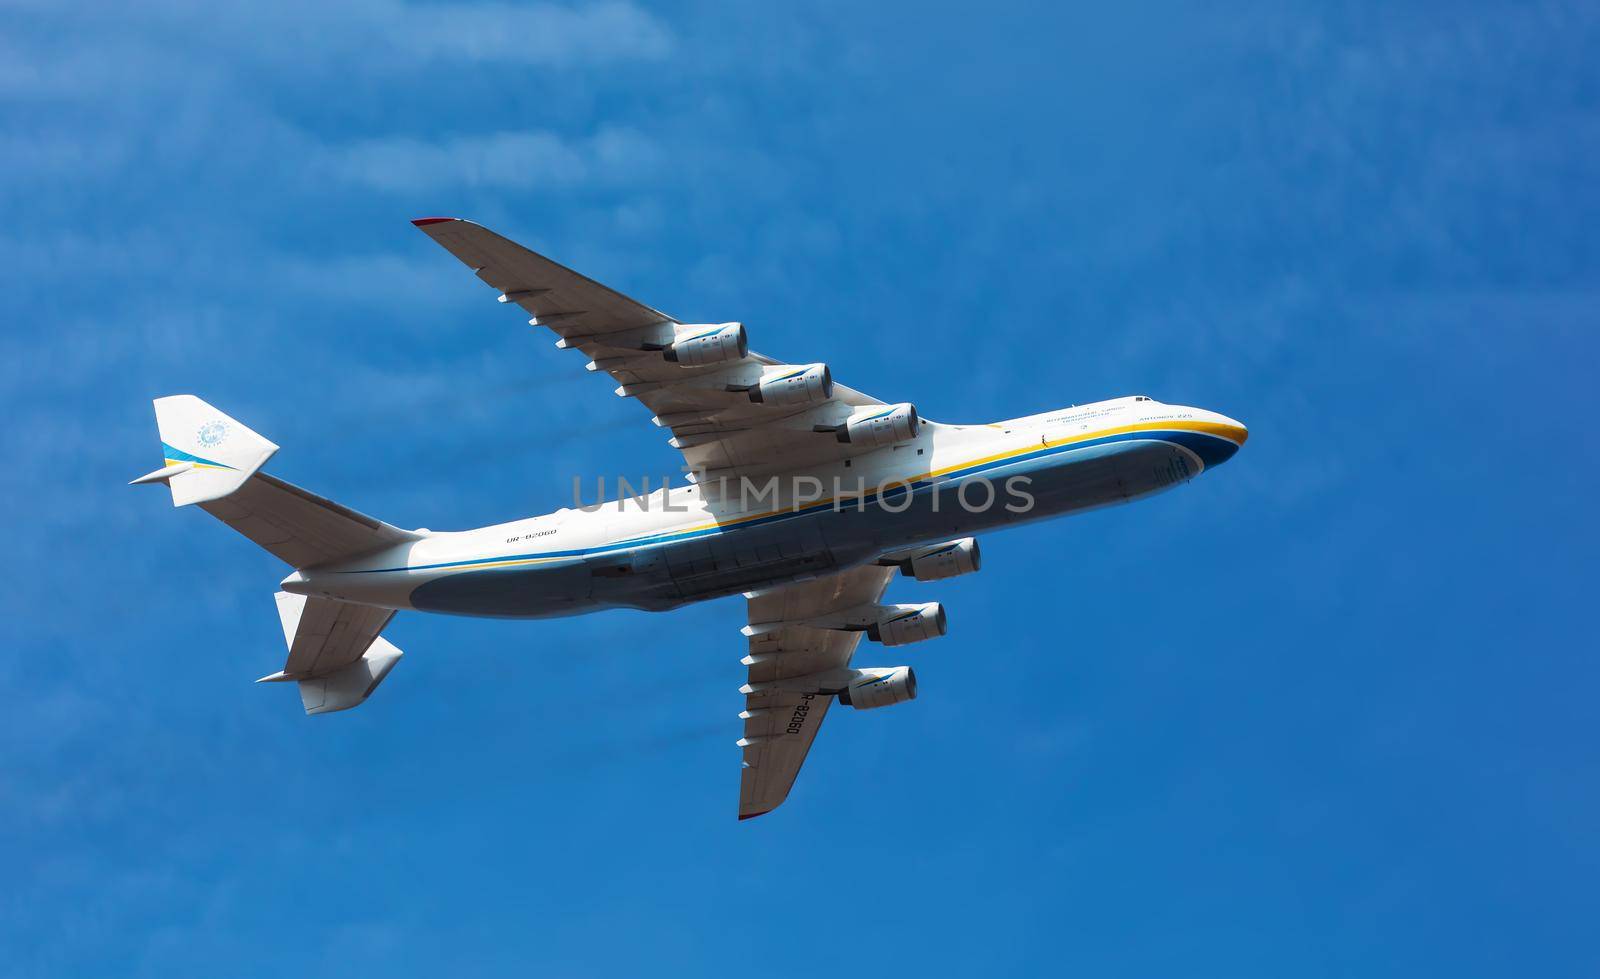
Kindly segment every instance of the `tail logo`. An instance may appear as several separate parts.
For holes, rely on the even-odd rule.
[[[203,425],[197,432],[197,440],[200,445],[207,448],[215,447],[225,441],[229,433],[228,425],[223,420],[213,420]]]

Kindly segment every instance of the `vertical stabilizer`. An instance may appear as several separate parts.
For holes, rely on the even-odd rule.
[[[153,402],[164,453],[165,467],[137,479],[134,483],[163,482],[168,484],[175,506],[211,501],[233,493],[278,450],[278,446],[193,395],[177,395],[157,399]]]

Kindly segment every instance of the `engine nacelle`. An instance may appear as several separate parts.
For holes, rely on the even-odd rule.
[[[904,443],[916,437],[920,423],[916,408],[907,402],[886,408],[860,409],[838,428],[837,437],[840,442],[869,447],[881,447]]]
[[[832,397],[833,385],[830,371],[826,364],[815,364],[802,368],[792,368],[765,376],[755,385],[749,388],[748,392],[751,402],[785,406],[812,404],[827,401]]]
[[[683,329],[663,352],[665,359],[685,367],[695,367],[727,362],[744,358],[748,352],[747,334],[742,323],[733,322],[712,326],[699,326]]]
[[[841,703],[859,709],[871,709],[895,704],[915,699],[918,690],[914,672],[908,665],[891,668],[871,668],[852,671],[854,675],[848,686],[838,694]]]
[[[946,614],[941,603],[931,602],[922,605],[890,607],[878,622],[868,627],[868,638],[887,646],[899,646],[941,637],[946,634],[947,626]]]
[[[920,581],[940,580],[974,572],[981,567],[981,558],[977,541],[973,538],[965,538],[935,546],[913,554],[901,564],[902,571]]]

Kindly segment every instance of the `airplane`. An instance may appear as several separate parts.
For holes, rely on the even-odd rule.
[[[911,666],[854,667],[852,659],[862,637],[891,648],[943,636],[948,623],[941,603],[882,604],[885,589],[897,574],[927,583],[979,570],[978,533],[1139,499],[1178,486],[1229,460],[1248,438],[1244,424],[1218,413],[1133,395],[985,424],[943,424],[924,418],[912,403],[889,404],[835,382],[826,363],[785,364],[751,351],[743,323],[686,323],[637,302],[465,219],[429,216],[411,222],[556,339],[557,348],[582,352],[588,371],[611,375],[616,395],[641,401],[686,460],[687,483],[469,531],[402,530],[260,471],[279,446],[190,394],[153,401],[166,464],[132,483],[167,485],[175,507],[196,504],[292,567],[275,597],[288,651],[284,667],[257,682],[296,682],[306,714],[331,713],[361,705],[390,673],[403,653],[380,635],[398,610],[533,619],[622,607],[658,611],[740,593],[747,599],[738,819],[764,815],[783,803],[832,704],[868,710],[907,702],[919,694]]]

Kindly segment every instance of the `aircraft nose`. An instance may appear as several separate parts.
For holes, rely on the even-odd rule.
[[[1243,424],[1234,419],[1216,412],[1204,412],[1198,416],[1205,421],[1204,430],[1209,437],[1201,439],[1195,448],[1207,468],[1215,467],[1231,459],[1248,438],[1248,430]]]
[[[1248,439],[1248,429],[1243,423],[1229,417],[1218,414],[1218,423],[1222,426],[1224,435],[1234,441],[1241,447]]]

